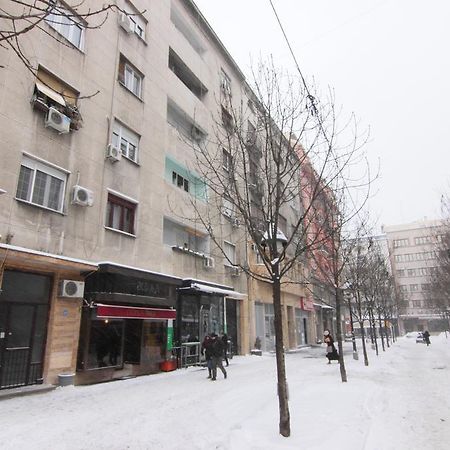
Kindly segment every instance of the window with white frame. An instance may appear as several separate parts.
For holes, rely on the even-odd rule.
[[[32,204],[44,207],[59,212],[63,211],[64,196],[67,180],[68,173],[60,169],[39,160],[36,160],[24,155],[21,164],[16,196],[16,198]]]
[[[84,39],[84,30],[85,28],[80,18],[73,12],[66,8],[59,2],[55,1],[56,2],[49,2],[51,5],[49,12],[45,18],[46,23],[50,26],[66,39],[72,44],[81,50],[83,49]]]
[[[185,178],[181,175],[175,171],[173,171],[172,174],[172,184],[182,189],[187,192],[189,192],[189,180]]]
[[[224,264],[228,266],[231,265],[235,265],[236,263],[236,246],[230,242],[224,241],[223,248],[224,253],[226,257]]]
[[[394,240],[394,248],[403,247],[408,246],[409,245],[409,241],[406,237],[405,239],[398,239]]]
[[[220,75],[220,85],[222,93],[227,96],[231,96],[231,79],[227,74],[222,68]]]
[[[140,137],[135,133],[117,121],[114,122],[112,137],[112,143],[115,147],[120,148],[123,156],[137,163],[138,162],[139,144]]]
[[[419,290],[419,288],[418,284],[411,284],[410,286],[410,290],[411,292],[415,292]]]
[[[122,54],[119,62],[119,73],[118,77],[120,82],[130,91],[135,95],[140,98],[142,98],[142,93],[143,75],[133,66],[129,62]]]
[[[232,158],[231,154],[227,149],[223,148],[222,151],[222,161],[223,169],[227,171],[231,171],[232,169]]]
[[[234,211],[234,206],[232,202],[228,197],[224,195],[222,198],[222,214],[227,217],[232,219]]]

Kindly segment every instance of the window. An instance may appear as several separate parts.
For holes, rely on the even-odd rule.
[[[129,5],[126,5],[125,9],[131,24],[132,31],[142,39],[145,40],[145,32],[147,21],[140,12],[136,9],[132,7],[126,7]]]
[[[227,171],[231,171],[232,169],[232,157],[230,152],[224,148],[223,147],[222,152],[223,169]]]
[[[431,289],[431,284],[429,283],[424,283],[426,284],[422,284],[421,287],[422,291],[430,291]]]
[[[225,128],[229,131],[231,131],[233,128],[233,118],[229,111],[224,107],[222,106],[221,108],[222,122]]]
[[[176,161],[171,157],[167,155],[166,157],[165,176],[166,181],[181,189],[200,200],[207,201],[207,191],[206,184],[199,176]]]
[[[416,245],[427,244],[432,242],[432,237],[430,236],[423,236],[421,237],[416,237],[415,236],[414,241]]]
[[[394,240],[394,248],[403,247],[408,246],[409,244],[409,240],[407,239],[398,239]]]
[[[414,308],[418,308],[422,307],[422,302],[419,300],[414,300],[410,303],[412,303],[412,307]]]
[[[135,233],[134,229],[137,204],[114,194],[108,192],[108,198],[106,220],[106,227],[134,235]]]
[[[135,133],[117,121],[115,121],[113,129],[112,140],[113,145],[117,147],[121,150],[123,156],[137,163],[138,161],[138,157],[139,143],[140,137]]]
[[[227,217],[232,218],[233,216],[234,210],[234,206],[232,202],[227,196],[223,196],[222,199],[222,213]]]
[[[235,265],[236,263],[236,249],[235,245],[226,241],[224,241],[223,250],[226,257],[224,264],[227,265]]]
[[[408,277],[412,277],[416,276],[416,270],[414,269],[408,269]]]
[[[80,18],[73,12],[65,8],[58,2],[49,2],[50,4],[54,3],[45,19],[48,25],[49,25],[72,44],[81,50],[83,48],[84,30],[84,26],[81,22]]]
[[[142,89],[143,75],[136,69],[121,55],[119,65],[119,73],[118,78],[121,83],[130,91],[135,95],[140,98],[142,98]]]
[[[400,277],[404,277],[405,275],[405,270],[403,269],[399,269],[395,272],[397,272],[397,276]]]
[[[419,285],[417,284],[411,284],[410,286],[410,290],[411,292],[415,292],[419,290]]]
[[[407,292],[408,288],[408,286],[406,285],[400,285],[399,288],[400,288],[400,292]]]
[[[32,204],[44,207],[59,212],[63,212],[63,202],[68,173],[60,169],[24,155],[21,164],[17,189],[16,198]]]
[[[186,179],[176,172],[174,170],[172,173],[172,182],[173,184],[187,192],[189,192],[189,180]]]
[[[230,78],[222,68],[220,75],[220,86],[222,94],[228,97],[231,96],[231,80]]]

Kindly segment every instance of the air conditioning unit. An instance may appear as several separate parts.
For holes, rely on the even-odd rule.
[[[52,107],[50,107],[47,114],[45,121],[45,126],[50,127],[56,130],[61,134],[69,133],[70,129],[70,125],[71,121],[70,118],[65,115],[56,109]]]
[[[203,264],[206,269],[211,269],[215,267],[215,262],[214,258],[210,257],[205,257]]]
[[[81,281],[65,280],[61,280],[60,285],[59,296],[67,298],[82,298],[84,294],[84,289],[85,283]]]
[[[134,25],[128,15],[122,12],[122,13],[119,14],[119,25],[128,33],[133,33],[134,31]]]
[[[107,147],[106,154],[106,158],[113,162],[121,161],[122,153],[119,147],[114,146],[113,144],[109,144]]]
[[[230,266],[230,274],[232,277],[236,277],[239,276],[240,272],[239,267],[232,266],[231,268]]]
[[[258,249],[257,244],[253,243],[251,245],[251,249],[254,253],[258,253]]]
[[[93,204],[93,192],[81,186],[77,185],[75,185],[74,187],[73,185],[72,198],[72,204],[76,204],[82,206],[92,206]]]
[[[238,218],[232,218],[231,221],[232,226],[236,228],[238,228],[240,226],[240,222]]]

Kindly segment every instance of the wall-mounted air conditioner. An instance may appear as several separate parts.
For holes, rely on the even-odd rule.
[[[118,22],[119,20],[119,25],[128,33],[133,33],[134,31],[134,25],[128,15],[122,12],[122,13],[119,14],[119,17]]]
[[[240,222],[238,218],[232,218],[231,221],[232,226],[236,228],[238,228],[240,226]]]
[[[50,127],[56,130],[61,134],[69,133],[70,129],[70,125],[71,121],[70,118],[65,115],[56,109],[52,107],[50,107],[46,116],[45,123],[45,127]]]
[[[232,277],[236,277],[239,276],[240,272],[239,267],[238,267],[233,266],[229,268],[230,270],[230,274]]]
[[[122,153],[119,147],[114,146],[113,144],[109,144],[107,147],[106,154],[106,158],[113,162],[121,161]]]
[[[215,262],[214,258],[210,257],[205,257],[205,259],[203,261],[204,267],[207,269],[211,269],[215,267]]]
[[[76,204],[82,206],[92,206],[93,204],[94,197],[93,196],[93,192],[81,186],[77,185],[75,185],[74,187],[73,185],[72,198],[72,204]]]
[[[66,280],[62,280],[59,285],[59,296],[67,298],[82,298],[84,294],[84,289],[85,283],[81,281]]]

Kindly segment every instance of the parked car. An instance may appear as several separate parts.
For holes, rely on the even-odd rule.
[[[417,334],[416,339],[416,343],[425,343],[424,336],[423,338],[423,334],[424,333],[420,332],[418,333]]]

